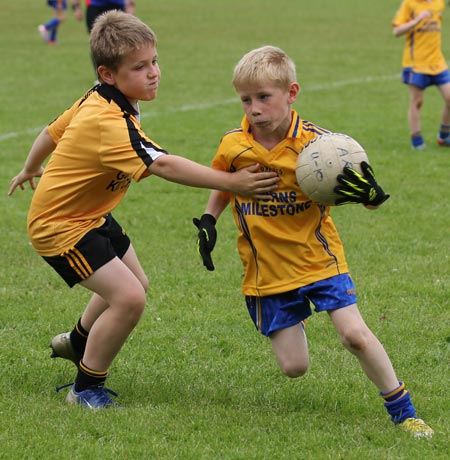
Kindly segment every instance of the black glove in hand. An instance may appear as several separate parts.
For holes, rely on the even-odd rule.
[[[372,167],[367,163],[363,161],[361,164],[362,175],[352,168],[344,167],[343,174],[338,175],[337,180],[340,185],[335,186],[334,191],[343,197],[336,200],[335,205],[342,205],[352,203],[360,203],[371,206],[379,206],[391,196],[386,194],[376,181]]]
[[[204,266],[210,271],[214,271],[214,265],[212,261],[211,254],[215,246],[217,236],[217,232],[215,226],[216,220],[211,214],[203,214],[200,219],[193,218],[193,223],[199,229],[197,243],[198,251],[202,259]]]

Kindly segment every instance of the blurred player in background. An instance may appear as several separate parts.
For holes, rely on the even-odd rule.
[[[90,34],[93,27],[95,21],[101,14],[111,10],[119,10],[131,14],[135,14],[135,0],[86,0],[86,23],[89,34]],[[91,59],[95,74],[97,75],[97,66],[93,58],[91,52]],[[98,80],[93,83],[97,84]]]
[[[441,48],[441,31],[443,14],[445,6],[444,0],[404,0],[397,12],[392,22],[392,28],[394,35],[398,37],[406,34],[402,63],[403,71],[402,76],[403,82],[409,86],[410,97],[408,115],[412,147],[417,150],[424,150],[426,146],[421,130],[421,110],[424,98],[424,90],[430,86],[437,86],[444,100],[444,107],[441,120],[441,125],[437,137],[438,144],[442,146],[450,146],[450,72]]]
[[[86,23],[89,34],[92,29],[94,23],[97,17],[101,14],[107,11],[114,10],[119,10],[124,11],[131,14],[135,13],[135,0],[86,0]]]
[[[67,0],[48,0],[47,3],[54,11],[54,17],[44,24],[40,24],[38,27],[38,30],[41,36],[47,43],[52,44],[56,44],[57,40],[57,36],[60,24],[66,19],[67,4]],[[83,15],[79,1],[72,0],[72,8],[75,16],[77,20],[82,21]]]
[[[378,389],[392,421],[417,437],[431,437],[433,431],[424,421],[416,417],[416,411],[404,383],[399,381],[383,346],[366,324],[357,306],[355,288],[349,273],[342,243],[330,215],[330,208],[313,202],[301,192],[296,180],[295,171],[297,158],[302,149],[310,140],[328,131],[300,117],[292,107],[300,91],[296,78],[295,63],[280,49],[269,45],[249,52],[239,62],[234,70],[233,84],[240,97],[244,114],[241,126],[224,135],[212,163],[213,168],[223,171],[238,171],[249,164],[259,163],[263,171],[276,171],[280,178],[279,189],[269,194],[262,200],[216,191],[211,192],[204,214],[193,222],[198,227],[198,248],[207,269],[214,270],[211,255],[217,236],[215,226],[217,220],[229,203],[239,230],[237,246],[244,268],[242,288],[249,313],[258,331],[269,338],[280,369],[287,376],[297,378],[305,374],[309,366],[309,351],[303,321],[312,314],[311,302],[317,312],[327,312],[345,348],[357,358],[363,371]],[[350,175],[351,168],[344,168],[343,178],[348,187],[347,193],[337,200],[336,205],[353,202],[376,208],[389,198],[377,183],[370,166],[362,162],[363,175]],[[341,194],[339,185],[335,190]]]

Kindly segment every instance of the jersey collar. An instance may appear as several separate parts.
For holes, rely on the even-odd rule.
[[[138,111],[133,107],[125,96],[117,89],[114,86],[103,83],[94,88],[97,92],[109,102],[112,100],[120,107],[122,111],[127,112],[135,116],[139,115]]]

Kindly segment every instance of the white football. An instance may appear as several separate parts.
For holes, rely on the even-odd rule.
[[[306,144],[298,156],[296,166],[296,176],[298,184],[304,194],[314,201],[326,205],[332,206],[340,196],[334,192],[334,187],[338,185],[337,176],[342,173],[345,166],[351,167],[362,174],[360,164],[363,160],[369,163],[367,155],[363,148],[359,143],[349,136],[341,133],[328,133],[316,137]]]

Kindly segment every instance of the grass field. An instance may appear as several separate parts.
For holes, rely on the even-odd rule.
[[[115,215],[129,232],[151,282],[146,313],[113,365],[108,385],[120,394],[121,409],[96,412],[65,406],[64,395],[53,388],[73,380],[75,369],[69,363],[49,359],[48,343],[55,334],[71,329],[90,296],[80,287],[69,290],[32,249],[26,234],[25,221],[31,194],[30,190],[6,197],[10,179],[19,171],[37,132],[91,86],[95,76],[90,65],[87,30],[70,15],[61,28],[59,45],[44,45],[37,32],[37,25],[51,17],[44,1],[19,0],[2,4],[0,99],[1,212],[0,317],[0,459],[154,459],[158,460],[339,459],[427,459],[449,459],[450,411],[450,296],[449,181],[450,151],[434,145],[443,102],[435,88],[427,91],[423,115],[423,132],[430,149],[420,153],[410,151],[406,118],[408,92],[398,80],[403,39],[394,39],[389,25],[399,1],[323,0],[319,1],[267,0],[182,0],[138,1],[137,14],[157,31],[162,80],[157,101],[141,104],[143,127],[150,137],[168,150],[208,165],[223,133],[240,124],[241,108],[230,83],[232,68],[244,52],[267,43],[283,47],[296,60],[302,92],[295,107],[303,117],[329,129],[350,134],[364,144],[379,179],[392,198],[376,213],[352,206],[333,209],[333,215],[347,249],[347,258],[358,290],[360,310],[389,353],[400,378],[407,383],[419,413],[436,431],[433,440],[416,440],[396,429],[388,419],[375,387],[364,377],[355,359],[343,349],[326,315],[313,315],[307,327],[312,367],[304,378],[292,381],[280,375],[268,341],[255,332],[240,292],[242,270],[235,246],[235,227],[228,211],[219,222],[214,274],[204,270],[196,254],[193,217],[202,213],[209,191],[186,188],[155,178],[133,185]],[[442,41],[446,55],[450,59],[450,12],[447,8]]]

